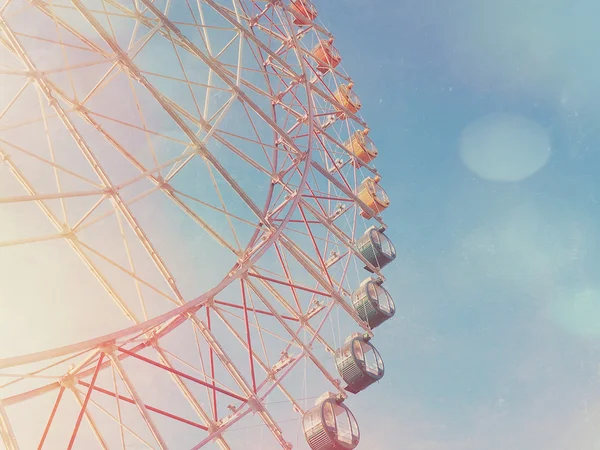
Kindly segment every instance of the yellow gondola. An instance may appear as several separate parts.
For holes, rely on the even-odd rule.
[[[357,197],[373,211],[378,214],[384,210],[390,205],[390,201],[384,189],[379,184],[381,177],[378,175],[373,178],[366,178],[359,187]],[[361,216],[368,219],[372,218],[372,214],[363,209],[361,212]]]
[[[360,109],[362,105],[360,100],[358,96],[352,89],[354,85],[353,83],[350,83],[346,85],[340,85],[338,89],[334,95],[337,101],[342,104],[343,107],[349,111],[354,114]]]
[[[373,142],[368,135],[370,130],[367,128],[362,131],[356,131],[346,145],[347,149],[358,159],[368,164],[378,155],[378,151]],[[352,165],[358,166],[359,165],[355,160]]]

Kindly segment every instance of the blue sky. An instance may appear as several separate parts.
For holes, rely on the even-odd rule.
[[[335,35],[347,71],[352,75],[381,156],[376,161],[394,205],[384,214],[400,256],[386,271],[389,290],[395,294],[400,317],[376,333],[375,343],[388,364],[384,380],[351,401],[361,427],[364,449],[404,448],[413,450],[548,449],[592,450],[600,448],[600,435],[595,428],[600,412],[599,368],[600,302],[598,279],[598,170],[600,166],[597,93],[600,72],[596,52],[600,39],[591,21],[600,6],[590,1],[520,1],[484,2],[465,0],[455,1],[319,1],[320,17]],[[481,117],[496,113],[524,116],[546,130],[552,143],[549,162],[529,178],[515,182],[489,181],[472,172],[461,161],[459,149],[462,130]]]

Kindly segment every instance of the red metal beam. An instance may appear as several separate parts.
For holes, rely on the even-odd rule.
[[[56,400],[49,418],[38,446],[38,450],[42,449],[46,438],[49,431],[60,402],[65,390],[65,386],[61,386]]]
[[[214,303],[218,305],[226,306],[238,309],[243,309],[243,306],[234,304],[232,303],[214,300]],[[247,308],[248,310],[249,311],[268,316],[274,317],[276,316],[272,313],[268,311],[260,310],[252,308]],[[280,316],[283,318],[292,321],[299,322],[299,319],[289,316]]]
[[[167,371],[206,387],[212,388],[215,391],[229,396],[243,402],[247,401],[247,399],[239,395],[224,389],[212,385],[192,376],[167,366],[135,353],[121,347],[117,347],[119,351],[126,354],[130,356]]]
[[[167,412],[161,409],[150,406],[145,404],[145,408],[150,411],[157,413],[164,416],[195,427],[203,430],[208,431],[207,427],[203,425],[189,420],[173,414]],[[108,390],[95,386],[92,387],[91,385],[83,381],[79,380],[77,384],[88,387],[103,394],[108,395],[123,401],[131,404],[135,404],[135,401],[133,399],[120,395]]]
[[[286,265],[286,261],[284,261],[282,254],[277,243],[274,244],[274,245],[278,258],[283,270],[287,280],[293,280]],[[297,293],[295,287],[290,287],[295,302],[298,309],[299,314],[303,314],[303,311],[299,301]]]
[[[83,403],[74,428],[70,441],[68,445],[67,450],[71,450],[73,447],[79,428],[87,407],[93,388],[103,360],[105,355],[101,353],[97,364],[90,384]]]
[[[306,222],[306,227],[320,262],[323,270],[331,286],[334,286],[327,267],[323,258],[311,229],[310,225]],[[302,217],[305,221],[307,220],[302,205],[298,205],[298,208]]]
[[[261,279],[277,284],[283,285],[297,289],[309,292],[314,294],[321,295],[327,297],[331,297],[331,294],[306,287],[282,281],[269,277],[264,276],[257,274],[252,273],[248,273],[248,275],[257,278]]]

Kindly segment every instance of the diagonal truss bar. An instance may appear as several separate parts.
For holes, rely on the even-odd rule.
[[[49,431],[56,413],[61,400],[65,390],[65,386],[61,386],[57,397],[50,415],[43,433],[38,446],[38,450],[42,450],[44,443]]]
[[[322,310],[322,308],[314,308],[314,311],[308,311],[306,315],[302,316],[299,312],[295,311],[291,305],[286,300],[272,285],[265,280],[261,280],[261,284],[265,287],[274,298],[292,314],[296,317],[302,328],[306,328],[310,333],[314,335],[319,342],[324,345],[328,352],[333,354],[334,351],[328,342],[319,335],[313,328],[308,321]],[[280,315],[283,319],[285,317]]]
[[[233,303],[216,300],[214,300],[214,304],[217,305],[230,307],[238,309],[243,309],[243,306],[238,305]],[[270,312],[254,308],[247,308],[247,310],[257,314],[270,316],[273,317],[273,314]],[[300,320],[296,317],[286,316],[282,315],[281,317],[287,320],[298,322]]]
[[[288,251],[309,272],[322,287],[329,291],[333,298],[354,319],[361,328],[371,336],[372,332],[365,322],[360,319],[360,318],[354,310],[345,300],[340,294],[319,272],[306,258],[299,249],[297,245],[286,236],[283,236],[281,242]]]
[[[183,382],[182,377],[175,373],[170,372],[172,378],[178,386],[192,407],[207,425],[207,431],[211,432],[213,430],[217,428],[217,424],[210,417],[190,390],[187,385]],[[165,353],[158,345],[157,340],[154,344],[154,348],[157,352],[162,362],[167,366],[172,367]],[[221,434],[216,439],[217,443],[222,450],[231,450],[230,447]],[[216,397],[216,391],[213,390],[213,393]],[[214,380],[212,386],[215,387]]]
[[[90,386],[87,392],[84,400],[73,431],[68,445],[67,450],[71,450],[72,449],[84,415],[86,412],[87,405],[89,401],[92,391],[92,389],[95,383],[105,354],[101,354],[98,360],[91,382]]]
[[[103,450],[109,450],[109,449],[104,439],[97,426],[96,422],[91,415],[90,411],[86,407],[85,414],[86,420],[91,428],[94,435],[98,443]],[[71,385],[70,389],[76,400],[79,404],[81,408],[84,402],[81,397],[81,393],[75,387]]]
[[[149,411],[151,411],[164,416],[206,431],[208,431],[208,427],[181,417],[158,408],[150,406],[151,405],[144,404],[145,408]],[[89,390],[93,390],[98,392],[112,397],[130,404],[136,405],[136,401],[132,399],[97,386],[93,386],[86,382],[79,380],[78,384],[88,388]]]
[[[268,379],[257,389],[262,395],[256,399],[258,402],[263,403],[264,401],[277,386],[280,386],[280,381],[288,375],[289,373],[303,357],[304,353],[302,353],[296,357],[280,375],[278,379],[276,378],[267,389],[263,390],[263,388],[272,380]],[[244,416],[253,411],[253,408],[249,407],[244,410],[240,409],[230,419],[221,426],[218,432],[220,434],[237,422]],[[217,432],[216,431],[191,449],[193,450],[197,450],[204,446],[215,438]],[[292,450],[293,447],[291,443],[281,443],[283,450]]]
[[[273,283],[290,287],[296,289],[327,297],[331,297],[331,294],[323,291],[319,291],[305,286],[299,285],[294,283],[286,282],[269,277],[264,276],[257,273],[249,273],[248,275],[254,278],[261,279]]]
[[[284,256],[280,250],[279,246],[276,242],[275,246],[276,253],[279,261],[281,265],[288,283],[293,284],[291,274]],[[299,313],[302,314],[303,312],[296,289],[292,286],[290,286],[290,289]]]
[[[218,392],[243,402],[247,401],[247,399],[234,393],[224,389],[214,386],[199,379],[167,366],[154,361],[122,347],[116,347],[119,351],[139,360],[143,361],[154,366],[175,374],[181,377],[194,382],[203,386],[211,388]]]
[[[248,401],[253,409],[255,409],[280,444],[285,449],[291,449],[290,445],[285,439],[281,429],[275,420],[259,401],[249,385],[237,368],[233,362],[222,348],[213,334],[201,320],[195,316],[191,317],[199,332],[217,356],[226,369],[238,385],[245,393],[248,397]]]
[[[252,347],[250,326],[246,296],[246,292],[244,280],[242,278],[240,281],[243,306],[244,318],[246,334],[246,339],[248,350],[251,373],[252,385],[254,393],[258,392],[257,391],[256,384],[256,379],[254,367],[254,361]]]
[[[331,383],[331,384],[337,388],[342,395],[346,395],[344,390],[340,385],[336,378],[332,376],[326,368],[314,354],[312,351],[297,334],[278,313],[265,296],[251,281],[247,280],[247,284],[260,299],[265,306],[272,312],[283,327],[311,360],[315,365]]]
[[[0,436],[5,445],[8,450],[19,450],[19,446],[15,437],[15,435],[9,420],[8,416],[1,400],[0,401]]]
[[[213,387],[216,385],[215,370],[214,355],[215,353],[212,347],[209,344],[209,351],[210,375],[212,382]],[[212,408],[214,419],[217,420],[218,414],[217,394],[214,389],[212,392]],[[207,323],[207,327],[210,332],[212,330],[211,315],[211,307],[207,305],[206,311]]]
[[[273,367],[269,367],[256,353],[255,351],[252,351],[253,358],[269,377],[274,379],[274,375],[291,363],[294,360],[290,358],[282,360]],[[235,329],[227,319],[219,308],[212,308],[219,317],[223,323],[234,336],[240,341],[247,351],[250,351],[248,346],[244,341],[242,337]],[[295,400],[287,390],[282,385],[278,385],[279,389],[284,395],[295,407],[299,408],[299,406]]]
[[[151,433],[162,450],[168,450],[168,447],[153,420],[148,413],[148,410],[142,401],[137,391],[123,367],[118,357],[115,356],[114,352],[111,348],[107,354],[116,370],[121,378],[134,401],[142,417]]]

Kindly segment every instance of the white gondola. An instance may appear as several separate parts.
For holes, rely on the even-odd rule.
[[[395,247],[389,238],[385,234],[383,230],[373,226],[368,229],[357,241],[357,248],[361,255],[373,266],[379,269],[382,269],[396,258],[396,251]],[[367,265],[365,269],[371,272],[373,272]]]
[[[343,346],[335,352],[335,360],[338,371],[340,375],[347,385],[346,390],[355,394],[365,389],[369,386],[382,378],[384,374],[384,363],[379,353],[373,345],[369,342],[370,338],[368,335],[363,335],[356,333],[347,338]]]
[[[375,328],[395,315],[395,304],[389,292],[381,286],[382,281],[378,279],[368,278],[362,282],[360,287],[352,294],[352,301],[354,309],[362,320],[368,323],[371,328]]]
[[[312,450],[351,450],[357,447],[360,439],[360,435],[357,423],[353,415],[350,411],[343,403],[343,399],[331,393],[326,393],[319,398],[314,407],[306,412],[303,418],[303,427],[306,440]]]

